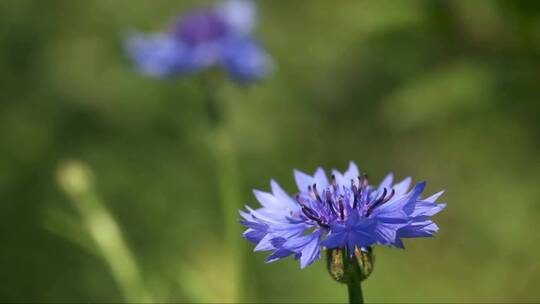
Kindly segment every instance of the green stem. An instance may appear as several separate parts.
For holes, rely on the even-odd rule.
[[[93,186],[90,169],[83,163],[76,161],[70,161],[65,163],[59,168],[58,177],[60,185],[63,189],[70,197],[74,205],[78,210],[84,224],[86,230],[94,242],[100,255],[108,265],[114,278],[118,284],[127,302],[144,302],[151,301],[150,294],[146,291],[143,280],[134,256],[126,242],[122,234],[120,227],[95,190]]]
[[[230,302],[236,302],[241,300],[241,288],[242,284],[241,279],[242,269],[241,256],[240,258],[241,234],[240,227],[237,221],[237,213],[238,205],[241,201],[239,175],[238,168],[234,151],[234,146],[227,130],[217,130],[215,146],[220,198],[222,209],[225,240],[227,251],[227,255],[229,259],[231,266],[229,270],[229,279],[232,286]]]
[[[229,119],[229,110],[227,102],[220,94],[219,88],[211,78],[203,79],[202,88],[206,94],[206,106],[210,128],[210,149],[215,152],[215,158],[220,200],[223,217],[224,233],[225,245],[230,264],[229,274],[228,279],[231,284],[230,299],[226,302],[237,302],[242,300],[242,268],[240,226],[237,221],[237,209],[241,201],[240,182],[240,177],[234,144],[231,135],[231,131]]]
[[[374,257],[372,248],[368,247],[362,250],[355,248],[354,254],[350,255],[347,248],[336,248],[327,250],[327,266],[328,272],[332,278],[336,281],[347,285],[349,299],[349,303],[364,303],[361,282],[367,278],[372,273],[374,262]]]
[[[360,303],[358,304],[364,303],[363,299],[363,295],[362,291],[361,284],[359,281],[355,280],[351,280],[351,281],[347,283],[348,293],[349,299],[349,303]]]

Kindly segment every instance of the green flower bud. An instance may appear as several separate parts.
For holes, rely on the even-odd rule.
[[[347,250],[343,248],[329,249],[327,251],[327,268],[329,273],[333,279],[340,283],[346,283],[354,281],[360,282],[368,278],[371,273],[372,273],[374,265],[374,256],[371,247],[367,247],[367,249],[363,250],[356,248],[352,257],[348,254]]]
[[[358,264],[358,269],[357,269],[360,281],[367,279],[372,272],[374,268],[375,258],[371,247],[367,247],[366,251],[356,248],[355,253],[355,258]]]
[[[344,250],[340,248],[335,249],[327,249],[327,268],[329,273],[336,282],[345,283],[345,280],[344,280],[346,272],[345,268]]]

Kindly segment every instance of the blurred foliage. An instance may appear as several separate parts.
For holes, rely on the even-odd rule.
[[[376,181],[392,170],[400,178],[427,179],[429,193],[445,187],[448,208],[436,218],[442,230],[434,239],[408,241],[406,251],[376,247],[377,268],[363,287],[368,302],[407,302],[536,301],[540,300],[537,230],[540,219],[539,157],[540,1],[489,1],[407,1],[305,0],[301,1],[258,1],[262,17],[259,34],[276,61],[277,69],[272,78],[254,87],[240,88],[228,83],[223,92],[231,104],[232,128],[242,180],[243,203],[256,204],[250,188],[268,190],[271,177],[293,192],[292,168],[312,171],[318,166],[343,169],[353,159]],[[3,246],[0,255],[1,301],[121,301],[123,296],[71,202],[56,184],[55,170],[64,159],[81,159],[93,169],[96,190],[118,224],[141,272],[146,287],[157,301],[219,301],[228,288],[221,275],[228,271],[228,258],[223,253],[223,213],[237,218],[237,210],[220,210],[212,152],[208,150],[203,88],[193,78],[163,81],[144,78],[133,71],[122,50],[122,36],[128,29],[159,30],[177,13],[201,3],[193,1],[114,1],[8,0],[0,2],[0,233]],[[244,242],[245,291],[248,301],[345,302],[345,288],[332,281],[321,262],[303,270],[291,259],[266,266],[263,253],[251,254],[251,246]]]

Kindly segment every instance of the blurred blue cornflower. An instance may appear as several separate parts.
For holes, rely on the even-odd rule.
[[[146,75],[157,77],[168,77],[185,75],[195,73],[211,67],[221,67],[225,69],[232,79],[242,83],[258,80],[265,77],[270,71],[272,67],[272,61],[270,57],[251,35],[258,18],[255,4],[248,0],[228,0],[215,7],[201,8],[190,12],[172,24],[168,31],[164,33],[151,34],[131,33],[126,42],[126,47],[138,69]]]
[[[302,269],[320,258],[320,253],[322,246],[328,249],[343,248],[351,255],[358,249],[367,251],[371,245],[378,244],[404,248],[401,238],[427,237],[434,235],[438,230],[438,226],[429,218],[445,208],[446,204],[434,203],[444,191],[439,192],[427,198],[420,197],[425,187],[425,182],[418,183],[410,191],[411,178],[409,177],[393,185],[393,174],[388,174],[379,186],[370,186],[366,175],[361,176],[357,167],[352,161],[344,175],[333,169],[330,182],[323,169],[319,167],[313,176],[295,170],[294,175],[300,192],[293,197],[289,196],[273,179],[271,183],[272,193],[254,190],[254,194],[263,207],[254,210],[246,205],[248,212],[240,211],[242,224],[249,228],[244,233],[244,237],[257,245],[254,251],[273,251],[266,261],[271,262],[292,255],[299,259]]]

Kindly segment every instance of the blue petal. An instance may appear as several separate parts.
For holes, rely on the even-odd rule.
[[[302,268],[307,266],[320,257],[320,241],[321,233],[319,230],[315,230],[313,233],[306,235],[300,235],[293,237],[273,239],[273,246],[278,248],[281,250],[285,250],[299,254]]]
[[[335,179],[337,184],[340,185],[347,185],[346,182],[346,181],[342,173],[335,169],[333,169],[332,172],[332,174]]]
[[[409,218],[407,214],[403,209],[410,201],[410,197],[406,196],[402,197],[388,202],[387,203],[375,208],[369,217],[372,218],[382,219],[386,219],[386,221],[390,221],[392,219],[397,219],[406,220]]]
[[[286,240],[292,238],[302,235],[308,228],[306,225],[302,224],[295,224],[297,225],[291,224],[293,225],[282,225],[282,229],[278,229],[278,227],[272,226],[269,230],[273,237],[278,238],[282,238]],[[279,246],[280,247],[283,245]]]
[[[257,230],[250,228],[243,233],[243,236],[250,241],[254,243],[259,243],[264,237],[267,233],[267,232],[261,230]]]
[[[242,210],[238,210],[239,213],[241,217],[245,219],[246,220],[250,221],[254,219],[253,218],[251,214],[247,213]]]
[[[406,249],[405,248],[403,241],[398,237],[397,237],[394,244],[393,245],[398,248],[402,249]],[[399,234],[398,235],[399,237]]]
[[[393,179],[393,174],[391,173],[389,173],[383,180],[379,186],[377,192],[382,192],[384,188],[390,189],[392,185]]]
[[[301,266],[302,269],[308,266],[318,259],[320,258],[320,234],[312,233],[315,235],[308,244],[307,243],[303,249],[302,248],[300,260]]]
[[[386,191],[389,191],[392,185],[393,178],[393,174],[389,172],[389,174],[385,176],[385,177],[376,190],[371,191],[371,193],[369,193],[369,199],[370,201],[378,199],[382,194],[386,188]]]
[[[329,185],[329,182],[325,172],[324,169],[320,168],[318,168],[315,173],[314,175],[314,179],[318,189],[320,191],[325,188]]]
[[[230,39],[226,42],[225,47],[223,61],[225,68],[231,77],[239,82],[246,83],[252,81],[259,80],[267,76],[270,72],[272,68],[272,61],[268,54],[253,40],[245,39],[238,39]]]
[[[388,224],[378,223],[376,226],[375,231],[374,231],[377,237],[377,241],[382,244],[387,245],[393,244],[395,242],[398,229],[404,226],[405,225],[400,225]]]
[[[255,230],[266,231],[267,227],[266,225],[256,222],[244,220],[241,220],[240,223],[245,226],[247,227]]]
[[[132,34],[126,41],[126,48],[138,69],[144,74],[151,76],[162,77],[169,76],[175,74],[186,73],[195,69],[190,60],[189,49],[181,43],[168,36],[159,34],[154,35]]]
[[[428,216],[432,216],[438,213],[444,209],[447,205],[444,203],[437,204],[424,201],[417,201],[414,210],[410,217]]]
[[[276,249],[273,245],[271,241],[273,237],[272,235],[268,234],[262,238],[254,249],[255,253],[257,251],[265,251],[272,250]]]
[[[420,198],[420,196],[424,190],[426,185],[426,182],[421,182],[417,184],[416,184],[414,188],[405,196],[408,197],[409,201],[403,208],[403,209],[407,214],[411,214],[414,210],[415,205],[416,201]]]
[[[318,239],[321,234],[319,230],[317,230],[312,233],[307,235],[290,238],[285,241],[282,245],[283,248],[291,250],[297,252],[301,251],[304,247],[315,239]]]
[[[408,219],[410,215],[414,212],[416,202],[425,188],[425,182],[423,182],[418,184],[407,194],[401,197],[397,197],[382,205],[378,207],[371,213],[370,218],[387,219],[384,221],[388,222],[389,219],[399,219],[404,220]],[[385,180],[389,180],[388,176]],[[383,182],[381,185],[385,183]]]
[[[289,256],[290,255],[294,253],[294,252],[284,249],[278,249],[269,256],[267,257],[265,261],[266,263],[270,263]]]
[[[347,234],[344,232],[331,232],[324,241],[322,241],[321,245],[329,249],[342,247],[345,246],[347,239]]]
[[[347,170],[344,174],[344,178],[345,182],[350,182],[350,180],[352,180],[356,181],[358,177],[360,174],[359,170],[357,166],[354,162],[351,161]]]
[[[423,191],[425,187],[425,182],[423,182],[418,184],[407,194],[403,196],[395,198],[375,209],[369,217],[376,218],[396,218],[405,219],[409,217],[413,212],[417,201]]]
[[[282,248],[284,243],[288,240],[287,239],[282,237],[276,237],[271,240],[272,245],[276,248]]]
[[[278,183],[273,180],[271,182],[271,187],[273,194],[285,207],[290,213],[296,213],[300,211],[300,208],[298,204],[280,187]]]
[[[275,198],[272,194],[258,190],[253,190],[253,192],[256,198],[261,204],[263,207],[273,209],[284,209],[283,206],[284,208],[283,202]]]
[[[351,250],[350,253],[354,253],[354,247],[364,247],[369,246],[377,242],[375,230],[376,226],[376,221],[372,219],[361,218],[355,219],[355,212],[349,218],[345,224],[337,224],[331,226],[330,233],[322,243],[322,245],[328,248],[348,247]]]
[[[352,228],[352,230],[348,232],[346,244],[350,255],[354,254],[355,248],[360,247],[358,248],[370,246],[377,243],[376,235],[374,230],[375,226],[373,221],[366,221],[359,224]]]
[[[426,182],[424,181],[415,185],[415,186],[411,191],[409,194],[411,197],[411,198],[415,200],[419,198],[421,194],[424,190],[426,185]]]
[[[405,194],[408,190],[412,179],[409,177],[406,178],[400,182],[394,185],[393,188],[395,192],[395,196],[400,196]]]
[[[370,220],[366,220],[361,223],[353,227],[353,232],[349,234],[349,237],[354,244],[359,247],[366,247],[371,245],[377,242],[375,230],[377,226],[375,222]]]
[[[256,230],[261,230],[265,231],[268,227],[266,224],[262,223],[252,216],[252,215],[242,211],[243,210],[239,210],[239,213],[243,219],[239,221],[245,226]]]
[[[317,168],[313,176],[310,175],[298,170],[294,170],[294,175],[296,183],[298,187],[301,192],[307,192],[308,186],[313,186],[313,184],[316,184],[319,191],[327,187],[330,184],[323,168]]]
[[[405,238],[428,237],[434,235],[439,229],[435,223],[430,220],[427,220],[419,222],[414,222],[407,226],[402,228],[398,232],[398,237]]]
[[[445,191],[443,190],[423,200],[425,201],[433,203],[443,194],[444,194]]]
[[[347,219],[346,220],[346,225],[350,227],[356,225],[360,222],[361,219],[358,211],[354,210],[349,214],[349,215]]]
[[[300,192],[307,192],[307,188],[315,183],[315,181],[313,177],[301,171],[295,169],[294,171],[294,175],[297,186],[299,188]]]
[[[258,221],[267,224],[272,224],[276,225],[287,224],[287,222],[284,222],[284,218],[283,216],[279,214],[269,213],[263,208],[257,209],[259,210],[254,210],[248,206],[246,206],[252,217]]]
[[[225,2],[222,6],[218,8],[218,12],[226,22],[230,29],[232,31],[236,34],[242,35],[246,35],[252,32],[257,22],[258,17],[256,7],[253,1],[239,0],[230,0]]]

